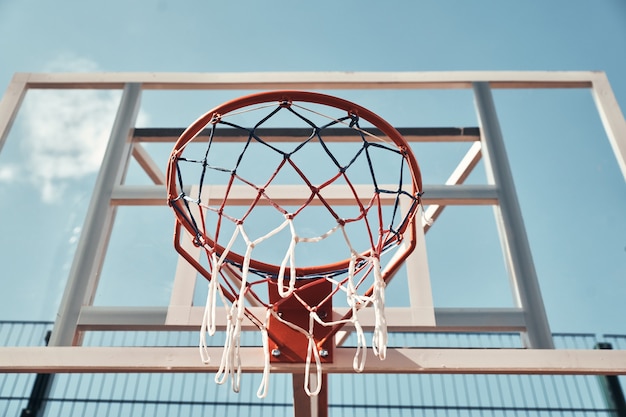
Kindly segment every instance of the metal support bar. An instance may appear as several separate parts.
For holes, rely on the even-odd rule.
[[[434,185],[426,184],[423,189],[427,190],[422,199],[424,205],[495,205],[498,201],[497,189],[491,185]],[[138,206],[163,206],[167,204],[166,197],[166,187],[162,185],[119,185],[113,190],[111,204],[121,206],[125,205]],[[309,197],[310,192],[298,186],[290,185],[282,185],[274,187],[273,196],[279,196],[274,199],[281,204],[288,205]],[[238,185],[233,185],[230,189],[230,198],[229,203],[233,205],[249,205],[256,197],[255,191],[251,187]],[[332,185],[326,187],[327,194],[325,199],[334,205],[351,204],[354,200],[345,198],[345,187]],[[218,199],[225,194],[226,185],[210,185],[204,187],[205,192]],[[371,186],[364,186],[357,184],[355,188],[356,192],[365,198],[371,198]],[[392,204],[396,201],[391,194],[381,194],[380,197],[383,204]],[[380,184],[380,188],[391,187],[393,185]],[[258,204],[265,204],[261,200]]]
[[[434,308],[436,326],[425,324],[422,315],[415,315],[415,307],[386,307],[386,313],[388,330],[397,332],[408,331],[442,331],[440,332],[457,331],[519,332],[525,329],[524,313],[521,309],[513,308]],[[190,306],[187,322],[167,323],[168,307],[122,307],[84,306],[81,310],[78,326],[79,331],[138,330],[153,331],[169,331],[198,330],[202,322],[204,306]],[[375,315],[372,308],[359,311],[359,321],[364,330],[371,331],[375,326]],[[225,331],[228,321],[227,312],[219,309],[216,313],[216,326],[219,331]],[[245,318],[242,324],[242,331],[258,331],[258,327]],[[333,317],[338,318],[343,317],[348,311],[347,307],[333,309]],[[250,307],[250,311],[257,316],[264,316],[265,307]]]
[[[135,159],[144,171],[153,182],[158,185],[165,185],[165,175],[143,146],[139,143],[134,143],[133,146],[132,153]]]
[[[50,346],[66,346],[78,343],[76,332],[81,306],[91,304],[98,277],[98,273],[106,248],[115,213],[115,207],[110,204],[111,197],[116,184],[120,179],[123,168],[125,152],[129,150],[131,130],[135,123],[139,108],[141,88],[140,84],[128,84],[124,90],[112,130],[108,146],[104,156],[76,251],[66,287],[50,340]]]
[[[475,127],[452,128],[448,127],[416,127],[406,128],[398,127],[396,129],[408,143],[421,142],[474,142],[479,140],[479,129]],[[134,131],[133,139],[134,143],[175,143],[186,128],[139,128]],[[259,127],[254,131],[266,141],[271,143],[286,142],[299,142],[310,135],[310,129],[282,127],[271,128]],[[324,143],[339,142],[343,143],[356,142],[361,140],[358,135],[354,135],[354,131],[349,128],[329,128],[324,128]],[[213,137],[214,143],[224,142],[233,143],[247,141],[247,135],[236,129],[220,130],[219,137]],[[208,140],[210,133],[210,129],[205,129],[196,136],[196,140]],[[376,136],[384,136],[380,129],[367,127],[366,131]]]
[[[462,185],[481,159],[481,143],[479,142],[474,142],[463,158],[457,166],[444,185],[448,186]],[[430,204],[427,208],[424,214],[425,219],[429,221],[423,225],[424,233],[428,232],[434,223],[444,210],[446,206],[437,204]]]
[[[49,373],[40,373],[36,375],[27,406],[21,413],[21,417],[26,417],[39,416],[44,408],[44,402],[48,397],[53,380],[55,374]],[[50,338],[51,332],[47,330],[45,340],[47,346]]]
[[[322,374],[322,381],[317,381],[317,376],[314,374],[311,375],[312,380],[312,387],[321,382],[322,385],[320,393],[316,396],[309,397],[304,390],[305,376],[302,372],[297,372],[292,374],[292,379],[294,406],[294,416],[301,417],[328,417],[328,379],[327,374]]]
[[[624,117],[607,78],[606,74],[602,73],[596,73],[593,80],[592,89],[594,99],[601,119],[619,166],[624,177],[626,180],[626,121]]]
[[[381,361],[368,349],[364,373],[441,374],[515,374],[560,375],[626,375],[626,351],[617,350],[512,349],[414,348],[388,348],[386,359]],[[15,373],[128,373],[158,372],[167,373],[193,372],[205,373],[218,371],[220,360],[205,364],[200,360],[197,347],[0,347],[0,372]],[[323,364],[323,373],[352,373],[355,347],[337,347],[333,353],[333,362]],[[240,347],[241,365],[245,372],[260,373],[264,371],[264,349],[260,347]],[[303,373],[305,364],[283,364],[270,368],[273,373]],[[220,358],[224,347],[208,347],[207,352],[210,357]]]
[[[615,417],[626,417],[626,401],[618,377],[614,375],[600,375],[598,377],[604,399],[607,407],[613,411],[612,415]],[[594,348],[601,350],[612,350],[612,345],[609,343],[598,343]]]
[[[471,88],[473,82],[489,82],[496,88],[587,88],[591,86],[593,71],[459,71],[425,72],[326,72],[254,72],[234,73],[165,73],[143,72],[87,73],[29,73],[29,88],[122,89],[127,82],[141,83],[146,90],[196,90],[211,89],[215,90],[286,89],[329,89],[333,90],[367,88],[373,89],[450,89]]]
[[[473,87],[481,132],[482,150],[489,182],[496,185],[499,198],[499,205],[494,207],[498,227],[500,232],[504,255],[512,285],[516,305],[524,309],[527,325],[526,342],[531,348],[553,349],[554,346],[543,302],[531,252],[509,164],[490,86],[485,82],[476,82]]]

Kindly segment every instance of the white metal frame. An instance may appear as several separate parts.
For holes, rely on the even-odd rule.
[[[388,351],[386,360],[381,361],[369,351],[364,373],[496,374],[609,375],[626,375],[626,352],[619,350],[510,349],[458,349],[393,348]],[[204,365],[198,359],[198,349],[186,347],[127,347],[121,348],[95,347],[10,347],[0,349],[0,372],[45,373],[125,373],[148,372],[170,373],[185,372],[216,372],[220,361]],[[335,349],[333,363],[323,364],[324,373],[353,373],[354,348],[339,347]],[[247,372],[263,373],[263,353],[259,347],[241,347],[242,368]],[[272,367],[271,373],[304,373],[304,364],[285,364]],[[214,358],[221,357],[221,348],[209,348],[208,353]]]
[[[507,88],[577,88],[590,89],[622,173],[626,176],[626,123],[605,74],[601,72],[449,72],[427,73],[416,72],[362,73],[323,72],[319,73],[254,73],[224,74],[140,73],[50,74],[20,73],[15,75],[0,103],[0,151],[4,143],[24,97],[28,89],[122,89],[123,93],[110,141],[96,185],[49,348],[20,347],[0,348],[0,372],[204,372],[213,367],[201,364],[194,348],[149,348],[79,347],[83,331],[122,329],[170,330],[197,328],[201,312],[195,307],[190,308],[183,293],[173,294],[171,307],[129,308],[97,307],[92,304],[117,205],[165,205],[164,175],[133,135],[142,90],[309,89],[473,89],[482,136],[462,139],[476,142],[445,184],[428,186],[425,203],[430,205],[428,214],[435,218],[447,204],[478,204],[494,206],[517,303],[516,308],[496,309],[432,309],[432,301],[422,288],[415,290],[413,299],[422,312],[416,316],[415,310],[397,309],[389,311],[390,331],[449,330],[517,331],[526,335],[527,347],[540,349],[463,350],[415,349],[391,349],[385,362],[369,360],[365,372],[488,373],[511,373],[626,374],[626,351],[554,350],[518,205],[490,89]],[[130,157],[135,158],[154,182],[154,186],[136,187],[123,184]],[[489,181],[488,185],[472,186],[462,184],[482,154],[485,158]],[[334,363],[324,367],[324,372],[352,372],[352,355],[338,347]],[[261,372],[260,348],[246,348],[243,366],[248,371]],[[295,364],[276,367],[277,372],[294,372],[301,368]],[[181,276],[192,273],[181,264]],[[507,237],[516,234],[515,242]]]

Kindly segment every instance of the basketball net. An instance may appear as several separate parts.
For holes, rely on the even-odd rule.
[[[385,286],[415,247],[415,217],[420,205],[421,179],[419,168],[408,144],[393,127],[370,111],[341,99],[315,93],[292,91],[276,91],[246,96],[223,104],[203,115],[182,134],[172,152],[167,172],[168,200],[176,216],[176,248],[208,281],[208,291],[199,344],[201,359],[208,364],[207,335],[212,336],[217,332],[218,305],[225,309],[226,323],[224,349],[214,381],[221,385],[230,379],[233,391],[239,392],[241,383],[241,334],[244,321],[249,320],[259,328],[264,352],[263,377],[256,396],[262,399],[268,393],[271,362],[304,363],[304,391],[312,397],[320,393],[324,362],[332,361],[333,337],[346,325],[355,333],[356,343],[353,367],[357,373],[365,368],[367,343],[358,313],[365,308],[373,308],[375,320],[371,342],[374,355],[385,360],[387,345],[387,329],[385,317]],[[308,133],[287,147],[271,142],[271,130],[262,130],[269,120],[285,113],[304,124]],[[329,243],[338,260],[326,264],[303,266],[298,263],[302,247]],[[300,183],[306,197],[286,203],[276,196],[280,188],[276,183],[286,170]],[[332,151],[330,144],[338,127],[353,134],[356,149],[347,158]],[[211,156],[218,150],[218,143],[228,141],[234,131],[244,138],[229,166],[221,156]],[[319,150],[319,161],[327,161],[332,171],[321,180],[312,180],[318,171],[305,168],[308,158],[298,159],[300,155],[312,155]],[[254,148],[277,154],[274,167],[259,181],[254,175],[260,171]],[[320,233],[311,233],[310,222],[299,220],[314,209],[325,213],[321,216],[332,221]],[[275,226],[260,228],[249,225],[254,212],[270,207]],[[183,229],[203,251],[206,259],[198,261],[179,244]],[[234,121],[235,116],[260,111],[264,116],[250,128]],[[350,176],[359,164],[364,169],[369,184],[355,183]],[[251,196],[239,212],[231,210],[242,188]],[[344,299],[347,307],[343,316],[333,314],[332,299]],[[390,187],[380,182],[388,171],[397,172],[397,177]],[[349,212],[333,204],[337,195],[352,208]],[[191,155],[191,142],[201,143],[197,155]],[[192,193],[185,175],[194,172]],[[386,165],[382,171],[375,163],[382,156]],[[254,315],[251,307],[262,307],[263,315]],[[326,116],[327,109],[341,112],[338,116]],[[362,120],[372,124],[372,129],[361,128]],[[217,179],[224,180],[221,188],[212,186]],[[242,168],[247,162],[254,167],[247,171]],[[264,260],[265,253],[271,253],[274,259]]]

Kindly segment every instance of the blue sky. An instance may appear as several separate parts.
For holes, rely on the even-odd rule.
[[[605,70],[623,112],[626,107],[626,3],[618,0],[588,1],[393,1],[389,2],[351,1],[275,1],[257,2],[159,1],[90,3],[81,1],[0,1],[0,92],[5,90],[14,72],[75,71],[233,72],[282,71],[444,71],[473,70]],[[552,330],[626,334],[625,314],[626,242],[626,188],[587,91],[513,93],[499,90],[495,95]],[[51,124],[33,96],[25,101],[28,114],[18,121],[0,157],[0,212],[6,213],[0,221],[2,263],[8,265],[0,279],[0,319],[53,319],[84,212],[104,139],[95,134],[91,142],[70,142],[36,131]],[[467,218],[451,209],[449,217],[441,219],[442,229],[468,231],[454,236],[442,233],[432,238],[432,247],[435,299],[445,306],[480,305],[484,300],[465,297],[465,293],[489,282],[480,281],[479,273],[467,272],[468,279],[452,280],[444,248],[456,251],[470,267],[482,253],[463,250],[469,246],[498,246],[494,240],[476,242]],[[44,173],[31,169],[27,174],[16,165],[38,161],[62,142],[78,148],[85,165],[68,173],[56,165]],[[147,126],[182,126],[207,108],[176,115],[180,107],[148,99],[140,120]],[[92,96],[87,92],[83,102],[99,102],[95,109],[85,109],[84,119],[109,123],[117,94]],[[446,109],[433,104],[432,114],[424,110],[418,124],[436,126],[446,122],[475,125],[470,113],[448,114],[434,111]],[[146,223],[128,234],[112,237],[121,247],[116,256],[130,274],[139,275],[124,257],[123,242],[137,237],[152,226]],[[426,176],[437,177],[438,162],[421,160]],[[102,280],[103,297],[115,298],[114,281]],[[30,148],[29,141],[45,136],[49,142],[44,147]],[[147,282],[138,280],[128,291],[141,291]],[[169,241],[171,215],[162,215]],[[506,292],[506,281],[498,281],[493,292]],[[115,276],[120,267],[106,267],[103,275]],[[56,95],[58,109],[72,100]],[[132,212],[122,212],[121,221],[136,219]],[[481,221],[488,213],[478,210],[472,216]],[[163,293],[168,283],[154,285]],[[396,119],[406,125],[409,114]],[[32,194],[33,181],[38,181],[38,190]],[[103,115],[98,119],[87,118],[93,114]]]

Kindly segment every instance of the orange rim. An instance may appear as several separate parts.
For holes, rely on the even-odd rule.
[[[418,203],[422,187],[421,171],[409,144],[404,138],[393,126],[373,112],[359,105],[343,99],[332,96],[314,92],[285,90],[279,90],[248,95],[223,103],[204,114],[185,130],[176,142],[169,159],[166,174],[166,181],[169,205],[180,209],[175,211],[177,223],[183,226],[192,236],[196,233],[194,227],[180,214],[184,209],[184,205],[178,197],[181,193],[177,185],[177,158],[181,156],[187,144],[191,142],[205,127],[221,116],[244,107],[270,102],[283,103],[300,102],[320,104],[343,110],[369,122],[392,140],[397,147],[403,152],[408,163],[412,178],[412,192]],[[398,234],[409,240],[409,244],[400,256],[392,264],[387,266],[383,272],[383,277],[392,275],[415,247],[415,226],[413,218],[419,204],[415,204],[408,216],[409,221],[404,222]],[[350,262],[350,258],[333,263],[321,265],[296,268],[297,277],[305,276],[322,275],[346,269]],[[280,266],[250,259],[250,268],[276,276],[280,270]],[[240,265],[244,259],[243,255],[230,251],[227,257],[230,261]],[[224,248],[202,233],[205,240],[218,253],[223,252]],[[365,251],[362,256],[367,257],[370,251]]]

